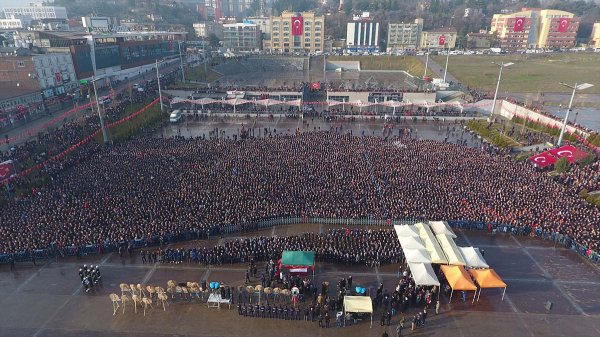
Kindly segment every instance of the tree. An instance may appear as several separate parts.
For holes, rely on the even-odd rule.
[[[216,48],[220,46],[220,40],[214,33],[210,33],[208,37],[209,45],[214,48]]]
[[[570,164],[567,158],[563,157],[559,159],[558,159],[556,163],[555,164],[555,168],[556,172],[560,173],[564,173],[568,172],[570,168]]]

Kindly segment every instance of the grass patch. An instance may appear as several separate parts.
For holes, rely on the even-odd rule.
[[[587,139],[591,144],[596,146],[600,146],[600,134],[598,133],[591,133]]]
[[[484,120],[472,120],[467,122],[467,126],[482,137],[496,146],[504,148],[513,147],[518,147],[522,145],[515,140],[505,135],[501,134],[498,128],[499,124],[495,124],[488,128],[489,123]]]
[[[195,67],[190,67],[185,69],[185,74],[186,80],[201,81],[212,82],[216,80],[222,76],[219,73],[215,72],[210,65],[207,65],[206,70],[206,75],[205,73],[203,64]]]
[[[499,67],[491,62],[514,62],[515,64],[503,70],[500,92],[546,92],[571,93],[570,89],[562,86],[558,82],[575,83],[587,82],[592,83],[597,81],[597,69],[600,69],[600,58],[597,54],[581,53],[560,53],[556,54],[516,54],[491,56],[493,55],[462,55],[450,56],[448,69],[450,73],[466,85],[488,91],[493,92],[498,77]],[[445,56],[432,56],[439,65],[445,65]],[[586,90],[585,93],[600,93],[600,84]]]
[[[165,122],[168,118],[168,114],[160,111],[160,104],[157,103],[132,119],[117,125],[109,129],[109,135],[112,141],[119,142],[129,139],[139,133],[144,131],[146,129],[151,129]],[[102,134],[100,132],[95,138],[96,142],[103,143]],[[127,115],[131,114],[147,105],[148,104],[140,104],[142,105],[135,110],[131,110]]]
[[[414,76],[423,76],[425,68],[423,62],[419,59],[413,56],[397,56],[393,55],[373,56],[366,55],[358,56],[336,56],[327,56],[327,61],[360,61],[361,70],[402,70],[407,72]],[[429,67],[428,74],[434,74],[433,70]]]
[[[591,194],[585,189],[581,191],[580,190],[579,195],[583,198],[588,202],[594,205],[600,210],[600,194],[594,193],[596,194]]]

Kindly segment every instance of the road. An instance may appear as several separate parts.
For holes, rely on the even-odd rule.
[[[64,118],[59,118],[59,117],[75,107],[77,103],[68,104],[65,108],[53,113],[52,115],[46,115],[23,125],[6,132],[0,131],[2,137],[0,147],[0,151],[7,151],[13,146],[27,141],[36,137],[38,133],[46,130],[50,127],[55,127],[82,116],[87,113],[92,113],[89,111],[85,110],[70,114]],[[128,82],[123,82],[112,88],[117,92],[126,89],[130,83],[132,84],[149,75],[155,74],[146,73],[130,78]],[[179,64],[177,63],[159,70],[161,74],[169,73],[179,68]],[[100,96],[108,94],[111,89],[108,87],[97,90]],[[8,144],[3,141],[7,138],[5,137],[12,138],[20,135],[24,135]],[[44,125],[51,122],[54,118],[54,122],[48,125]],[[79,104],[80,105],[88,103],[87,101]]]

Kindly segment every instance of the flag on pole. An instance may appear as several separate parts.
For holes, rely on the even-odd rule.
[[[298,36],[303,34],[303,17],[301,16],[296,16],[291,18],[292,24],[292,36]]]
[[[563,33],[567,32],[570,24],[571,19],[569,18],[562,18],[559,20],[558,31],[559,32]]]
[[[516,17],[515,20],[513,28],[514,33],[515,32],[520,32],[524,30],[525,22],[525,17]]]
[[[438,44],[441,46],[444,46],[446,42],[446,40],[445,35],[440,35],[438,40]]]

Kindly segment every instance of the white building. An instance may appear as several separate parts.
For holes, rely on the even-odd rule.
[[[33,55],[32,58],[37,76],[38,81],[43,93],[44,97],[50,97],[54,94],[59,94],[70,91],[78,85],[74,67],[71,55],[66,53],[55,53],[51,54],[47,54]]]
[[[25,16],[31,17],[33,19],[44,19],[49,18],[68,19],[67,12],[65,7],[45,6],[39,3],[24,7],[6,7],[2,10],[7,18],[12,16],[16,17]]]
[[[20,19],[0,19],[0,29],[5,30],[23,29],[23,21]]]
[[[346,46],[348,51],[355,52],[374,52],[379,50],[379,28],[380,24],[373,22],[349,22],[347,25],[347,31]]]

